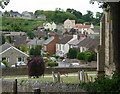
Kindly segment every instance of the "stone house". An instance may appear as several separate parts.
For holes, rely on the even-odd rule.
[[[76,39],[77,39],[77,35],[70,35],[66,36],[58,41],[56,45],[56,54],[60,56],[62,56],[66,54],[66,52],[67,54],[70,48],[69,46],[69,42],[70,42]]]
[[[13,17],[21,17],[22,16],[19,12],[15,11],[12,11],[12,9],[10,12],[10,16]]]
[[[25,53],[21,51],[13,46],[6,42],[6,43],[0,46],[0,50],[1,48],[0,53],[1,60],[6,60],[7,61],[9,66],[10,66],[17,63],[17,62],[22,61],[26,63],[27,65],[27,58],[30,56]]]
[[[64,21],[64,29],[67,29],[68,31],[73,28],[74,28],[75,24],[75,20],[70,20],[68,19]]]
[[[57,27],[57,25],[53,22],[51,23],[44,23],[43,26],[44,28],[49,30],[54,31]]]
[[[48,39],[44,41],[43,46],[43,51],[46,52],[47,52],[51,55],[55,54],[56,52],[56,44],[59,40],[59,36],[55,34],[51,34],[51,36],[50,34]]]
[[[46,20],[46,16],[42,14],[43,15],[39,15],[38,14],[37,19],[42,20]]]
[[[29,19],[34,19],[35,17],[33,13],[33,12],[24,11],[23,13],[22,11],[22,18]]]
[[[89,38],[84,38],[81,42],[77,44],[78,49],[79,47],[79,52],[83,52],[88,51],[96,52],[96,50],[100,42],[100,39],[94,39],[87,37]]]

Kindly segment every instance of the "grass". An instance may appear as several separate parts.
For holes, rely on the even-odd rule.
[[[77,84],[81,82],[78,80],[78,76],[69,76],[67,77],[63,75],[61,78],[61,80],[65,83],[72,83]],[[53,78],[51,77],[43,77],[45,78],[41,77],[39,78],[22,78],[17,80],[20,81],[24,81],[31,80],[40,81],[44,81],[53,82]],[[17,76],[14,75],[12,76],[4,76],[1,78],[11,78],[11,80],[12,80],[16,79],[13,77],[29,77],[26,75],[15,75]],[[98,72],[93,71],[95,72],[87,72],[88,74],[95,74]],[[52,74],[45,74],[45,76],[52,76]],[[93,78],[93,82],[96,77],[95,75],[94,75],[92,75]],[[71,74],[79,74],[76,72],[74,73],[68,73]],[[88,77],[89,79],[89,76]]]

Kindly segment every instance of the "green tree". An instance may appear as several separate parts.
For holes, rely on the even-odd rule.
[[[8,66],[8,62],[5,60],[3,60],[2,62],[7,68]]]
[[[70,48],[68,53],[67,54],[68,58],[73,59],[75,59],[77,56],[77,49],[73,48]]]
[[[29,39],[32,39],[36,37],[34,33],[30,31],[31,32],[27,32],[27,35]]]
[[[41,51],[42,47],[39,45],[35,46],[35,47],[30,49],[29,54],[34,57],[39,56],[41,55]]]

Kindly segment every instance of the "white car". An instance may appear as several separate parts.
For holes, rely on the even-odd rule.
[[[51,60],[55,62],[57,61],[55,57],[50,57],[50,61]]]
[[[22,61],[19,62],[17,62],[17,66],[25,65],[27,64]],[[15,63],[14,65],[11,65],[11,67],[16,67]]]
[[[79,63],[70,63],[70,67],[74,67],[79,66]]]

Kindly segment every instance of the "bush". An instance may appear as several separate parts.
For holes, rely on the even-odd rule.
[[[75,59],[77,56],[77,49],[73,48],[71,48],[67,54],[67,57],[71,59]]]
[[[51,55],[57,59],[60,57],[56,55],[55,55]]]
[[[48,66],[53,67],[58,66],[58,63],[53,61],[49,61],[45,64]]]
[[[111,78],[113,79],[106,78],[96,79],[95,82],[84,83],[80,84],[83,88],[92,94],[95,94],[99,92],[101,94],[101,93],[104,94],[119,94],[120,90],[120,75],[116,75]]]
[[[7,68],[8,66],[8,62],[5,60],[3,60],[2,62]]]
[[[77,59],[80,60],[84,60],[85,53],[83,52],[77,54]]]

